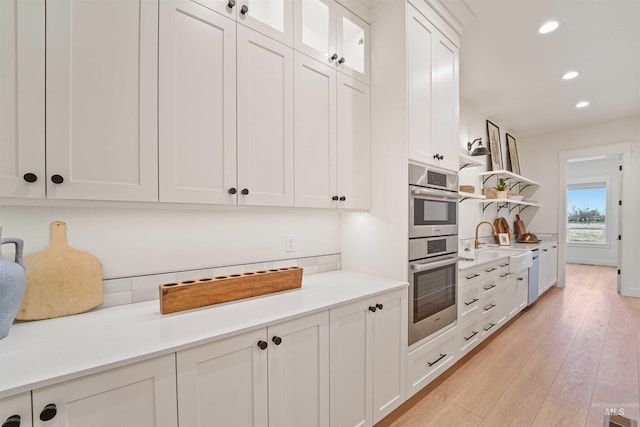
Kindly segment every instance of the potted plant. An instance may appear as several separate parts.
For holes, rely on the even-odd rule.
[[[507,197],[507,184],[504,178],[500,178],[497,185],[494,187],[497,191],[497,198],[500,199],[506,199]]]

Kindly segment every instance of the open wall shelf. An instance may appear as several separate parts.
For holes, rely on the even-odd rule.
[[[481,177],[484,186],[490,178],[496,177],[496,179],[503,178],[508,184],[510,190],[518,186],[520,191],[530,186],[540,187],[540,184],[534,181],[522,176],[515,174],[512,172],[504,170],[499,170],[495,171],[492,171],[480,173],[477,175]]]

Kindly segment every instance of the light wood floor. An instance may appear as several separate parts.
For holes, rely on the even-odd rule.
[[[395,427],[452,426],[602,426],[605,408],[624,407],[624,416],[640,420],[639,391],[640,298],[620,297],[616,291],[617,269],[582,265],[567,265],[567,283],[564,289],[552,287],[532,306],[491,338],[489,343],[476,352],[443,380],[439,378],[378,425]]]

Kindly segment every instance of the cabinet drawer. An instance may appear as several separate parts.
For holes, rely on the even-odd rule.
[[[472,286],[461,291],[460,293],[458,305],[458,319],[461,323],[478,316],[480,304],[480,293],[477,286]]]
[[[428,384],[457,360],[456,338],[458,332],[457,325],[443,334],[417,348],[409,353],[408,358],[408,377],[407,398],[414,394]]]
[[[0,422],[7,425],[18,425],[21,427],[32,427],[31,392],[26,392],[21,394],[2,399],[0,399]],[[19,424],[10,424],[9,421],[12,421]]]
[[[492,298],[483,301],[480,307],[480,312],[483,319],[494,316],[494,314],[499,312],[499,311],[502,306],[498,300],[496,294]]]
[[[465,287],[470,286],[478,283],[488,278],[496,276],[498,271],[498,267],[496,262],[491,262],[493,263],[486,264],[463,271],[459,272],[459,287]]]
[[[497,310],[496,312],[487,316],[483,316],[480,322],[480,331],[482,339],[486,338],[498,329],[499,317]]]
[[[497,278],[494,278],[478,285],[479,293],[481,300],[485,301],[490,298],[494,296],[497,292],[498,288]]]
[[[480,326],[482,320],[478,319],[470,322],[465,323],[463,326],[459,327],[458,340],[458,344],[460,351],[460,356],[463,356],[476,346],[481,340],[483,331]]]

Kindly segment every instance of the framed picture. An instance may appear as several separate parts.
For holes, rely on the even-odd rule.
[[[512,172],[520,176],[520,169],[516,143],[516,139],[512,136],[506,132],[506,138],[509,157]]]
[[[502,246],[506,246],[510,245],[509,233],[498,233],[499,244]]]
[[[500,136],[499,127],[487,119],[487,128],[488,144],[491,155],[492,170],[501,170],[502,168],[501,146],[500,141]]]

